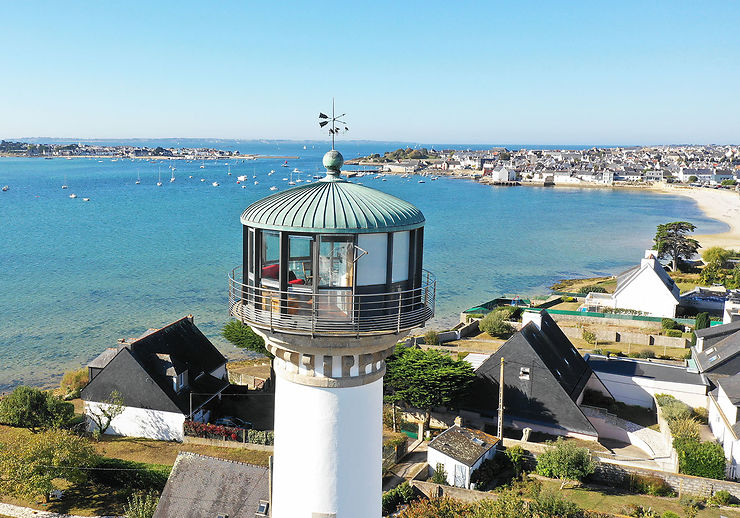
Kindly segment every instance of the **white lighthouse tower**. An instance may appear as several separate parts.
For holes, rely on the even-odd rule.
[[[268,348],[275,357],[275,437],[271,516],[275,518],[377,518],[381,516],[382,446],[382,386],[386,360],[403,332],[423,324],[433,316],[436,284],[432,274],[422,269],[424,215],[414,206],[396,197],[340,178],[343,155],[332,149],[322,159],[328,175],[318,181],[271,195],[249,206],[243,213],[243,265],[233,271],[230,280],[230,313],[264,337]]]

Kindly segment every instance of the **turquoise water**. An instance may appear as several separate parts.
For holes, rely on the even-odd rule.
[[[240,213],[248,204],[270,193],[269,186],[288,187],[282,179],[295,167],[312,174],[317,172],[324,149],[265,144],[257,149],[239,148],[244,152],[301,155],[286,168],[278,167],[282,160],[230,161],[232,176],[227,175],[226,161],[198,163],[176,162],[176,182],[169,183],[168,163],[161,166],[140,160],[54,159],[0,159],[0,185],[10,184],[9,192],[0,192],[0,392],[20,383],[53,383],[64,370],[82,365],[118,338],[136,336],[149,327],[158,327],[192,312],[198,325],[229,356],[238,352],[218,337],[218,330],[227,319],[227,273],[241,261]],[[419,184],[415,178],[386,177],[387,182],[367,176],[357,180],[415,203],[426,215],[425,267],[438,275],[437,326],[453,323],[461,310],[502,294],[545,293],[547,285],[560,278],[614,274],[638,261],[659,223],[680,219],[695,222],[698,233],[724,232],[725,225],[704,217],[691,199],[626,190],[486,187],[470,181],[441,179]],[[349,146],[346,157],[389,149],[386,145]],[[245,189],[235,183],[241,174],[250,176]],[[160,167],[164,186],[155,186]],[[260,184],[255,186],[250,178],[255,173]],[[134,185],[139,171],[142,185]],[[69,190],[59,188],[66,180]]]

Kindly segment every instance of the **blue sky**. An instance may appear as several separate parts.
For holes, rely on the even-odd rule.
[[[113,2],[19,2],[0,0],[0,138],[39,136],[95,138],[188,137],[323,139],[314,121],[319,110],[328,110],[333,95],[340,110],[348,112],[351,131],[345,138],[450,143],[613,144],[694,143],[740,143],[740,3],[732,1],[508,2],[397,2],[191,2],[139,1]]]

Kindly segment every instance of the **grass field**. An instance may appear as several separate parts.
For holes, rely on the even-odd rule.
[[[607,513],[626,514],[630,506],[639,505],[645,508],[651,508],[659,516],[666,511],[671,511],[685,517],[685,512],[679,504],[679,498],[658,497],[649,495],[640,495],[631,493],[618,489],[601,486],[588,486],[577,488],[566,488],[560,491],[560,482],[555,480],[542,480],[543,488],[560,493],[566,498],[582,508]],[[732,518],[740,518],[740,510],[724,508],[707,508],[698,511],[697,518],[718,518],[723,515]]]
[[[192,452],[208,456],[247,463],[266,466],[269,461],[270,452],[251,450],[244,448],[225,448],[121,437],[105,436],[98,442],[90,440],[96,452],[103,456],[144,463],[172,465],[179,452]],[[54,512],[87,516],[106,514],[121,514],[124,506],[131,493],[127,488],[113,488],[103,485],[88,483],[70,485],[60,480],[58,486],[66,492],[62,501],[43,504],[37,501],[15,498],[8,495],[0,495],[0,501],[7,503]],[[28,439],[32,434],[29,430],[0,425],[0,444],[11,447]]]

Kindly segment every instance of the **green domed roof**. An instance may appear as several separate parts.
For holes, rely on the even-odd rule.
[[[421,227],[425,223],[425,218],[419,209],[410,203],[377,190],[332,176],[328,176],[321,180],[273,194],[252,204],[242,213],[241,220],[242,224],[263,229],[297,231],[317,233],[365,233],[399,231]]]

